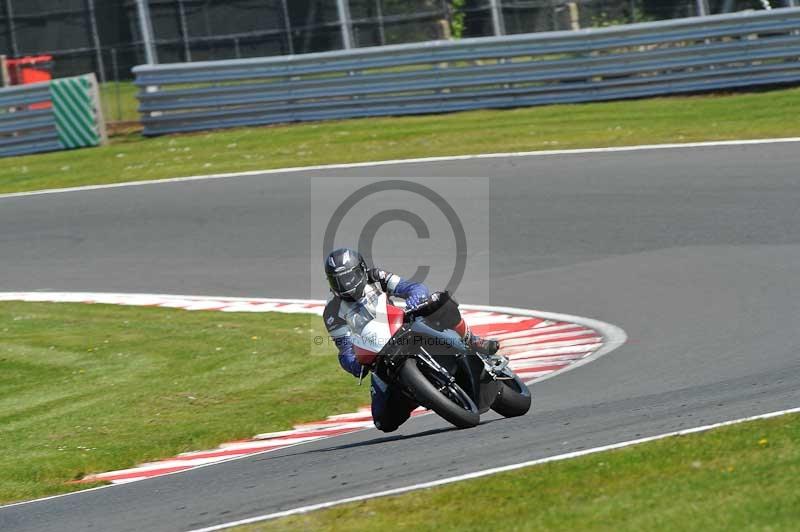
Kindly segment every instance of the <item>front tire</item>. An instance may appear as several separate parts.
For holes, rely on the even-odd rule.
[[[417,360],[413,358],[407,358],[400,370],[400,377],[402,381],[413,393],[419,403],[435,412],[440,416],[458,428],[470,428],[478,425],[480,420],[479,410],[470,397],[456,383],[450,384],[463,406],[448,397],[426,378],[417,365]]]
[[[514,379],[499,381],[501,384],[500,390],[497,397],[492,405],[492,410],[505,417],[516,417],[524,415],[530,410],[532,403],[532,399],[530,391],[525,384],[518,376],[514,375]]]

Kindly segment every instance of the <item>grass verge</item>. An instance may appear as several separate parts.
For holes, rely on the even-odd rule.
[[[89,473],[125,468],[145,461],[168,457],[180,452],[210,448],[220,443],[264,432],[291,428],[293,423],[321,419],[332,413],[350,411],[369,401],[367,388],[358,388],[340,369],[330,346],[313,347],[312,337],[325,332],[318,316],[290,314],[239,314],[95,305],[0,302],[0,504],[88,487],[65,483]]]
[[[115,137],[111,145],[100,148],[12,158],[0,165],[0,193],[195,175],[335,163],[344,163],[430,156],[697,141],[800,136],[800,122],[788,119],[800,109],[800,88],[759,93],[665,98],[590,104],[546,106],[500,111],[491,110],[438,115],[353,120],[230,130],[199,134],[145,139],[136,134]]]
[[[796,530],[800,519],[800,492],[797,479],[800,474],[800,416],[793,415],[723,428],[706,433],[672,438],[619,450],[539,466],[389,498],[376,499],[303,515],[234,529],[238,532],[265,532],[279,530],[432,530],[598,530],[621,531],[662,530]]]

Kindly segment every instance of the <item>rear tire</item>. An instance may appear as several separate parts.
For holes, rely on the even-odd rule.
[[[514,379],[499,381],[501,384],[500,390],[497,397],[492,405],[492,410],[505,417],[516,417],[524,415],[530,410],[532,403],[532,399],[530,391],[518,376],[514,375]]]
[[[400,376],[402,381],[413,393],[419,403],[435,412],[440,416],[458,428],[469,428],[479,425],[480,417],[477,407],[469,396],[456,384],[450,385],[456,387],[466,404],[466,409],[455,402],[438,390],[418,368],[416,359],[408,357],[400,370]]]

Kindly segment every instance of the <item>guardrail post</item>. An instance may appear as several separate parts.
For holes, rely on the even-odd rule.
[[[139,20],[140,30],[145,51],[146,64],[158,64],[157,51],[154,45],[154,39],[152,25],[149,8],[148,0],[136,0]]]
[[[353,38],[352,25],[349,6],[349,0],[337,0],[337,6],[342,36],[342,40],[343,48],[350,49],[354,47],[354,42]]]
[[[505,22],[502,7],[502,0],[490,0],[491,11],[492,15],[493,28],[495,36],[502,36],[506,34]]]
[[[707,0],[696,0],[696,16],[708,16],[709,12]]]

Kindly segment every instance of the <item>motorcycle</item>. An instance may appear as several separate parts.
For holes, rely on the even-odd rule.
[[[531,393],[523,381],[511,370],[505,357],[484,355],[473,350],[450,328],[460,321],[458,305],[448,292],[438,292],[425,302],[413,308],[401,309],[389,303],[385,307],[391,336],[377,353],[356,348],[356,357],[363,366],[371,368],[382,380],[399,389],[411,400],[433,411],[458,428],[469,428],[478,425],[481,415],[491,409],[505,417],[521,416],[528,412],[532,403]]]

